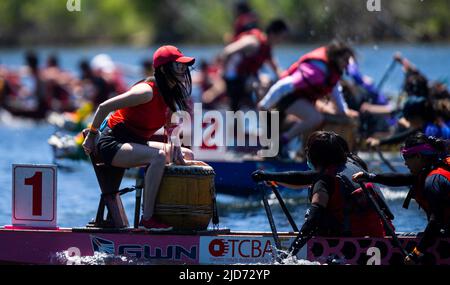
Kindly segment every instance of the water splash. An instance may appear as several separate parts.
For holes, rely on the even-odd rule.
[[[282,259],[280,260],[275,259],[273,265],[322,265],[321,263],[317,262],[313,262],[308,260],[302,259],[298,259],[297,256],[294,256],[289,252],[285,250],[275,249],[274,252],[276,252],[277,256],[282,256]]]
[[[95,252],[93,256],[83,256],[73,255],[73,253],[68,251],[64,251],[62,252],[57,252],[55,255],[55,263],[69,265],[136,265],[140,264],[136,261],[124,256],[118,256],[110,254]]]
[[[406,190],[394,190],[387,188],[381,188],[381,190],[386,200],[390,201],[397,200],[402,200],[406,198],[408,191]]]

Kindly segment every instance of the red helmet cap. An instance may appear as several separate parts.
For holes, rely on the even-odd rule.
[[[154,53],[153,58],[153,63],[155,68],[157,68],[168,63],[172,62],[176,62],[183,63],[189,65],[189,66],[194,64],[195,62],[195,58],[191,57],[187,57],[183,55],[179,49],[174,46],[167,45],[161,47]]]

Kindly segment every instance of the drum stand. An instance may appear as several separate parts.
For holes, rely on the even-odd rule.
[[[95,171],[100,188],[102,192],[95,220],[87,225],[87,227],[106,228],[127,228],[129,225],[127,217],[120,197],[121,195],[131,191],[123,191],[130,189],[119,190],[120,184],[124,175],[125,169],[118,168],[104,165],[105,164],[97,163],[93,155],[91,155],[92,164]],[[105,208],[108,210],[107,215],[105,220]]]
[[[123,229],[129,227],[128,219],[120,196],[129,192],[136,191],[136,198],[134,228],[138,228],[141,198],[143,185],[143,180],[137,179],[137,185],[133,187],[119,190],[120,185],[124,175],[125,169],[109,166],[104,163],[100,157],[91,153],[90,158],[102,193],[101,195],[97,212],[95,219],[86,225],[86,227],[91,228]],[[105,209],[107,209],[107,214],[105,219]],[[82,133],[86,134],[86,130]]]

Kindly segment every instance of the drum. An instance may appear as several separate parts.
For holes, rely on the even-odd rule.
[[[358,127],[355,121],[349,121],[345,123],[329,123],[325,124],[322,128],[322,130],[326,131],[330,131],[334,132],[344,138],[347,143],[348,143],[349,147],[350,150],[354,150],[355,148],[357,136],[357,127]]]
[[[185,166],[172,165],[166,166],[165,171],[156,201],[154,216],[162,222],[172,226],[177,230],[206,230],[213,215],[213,200],[215,196],[214,178],[215,173],[212,167],[202,162],[196,162],[195,165]]]
[[[348,144],[351,151],[355,149],[359,125],[358,120],[348,118],[344,116],[328,114],[324,114],[325,118],[324,124],[317,130],[325,131],[334,132],[344,138]],[[308,138],[312,133],[312,131],[304,135],[304,142],[306,142]]]

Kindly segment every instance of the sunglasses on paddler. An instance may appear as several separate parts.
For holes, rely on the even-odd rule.
[[[184,74],[188,70],[189,66],[185,64],[176,62],[173,62],[172,65],[172,67],[175,73],[180,74]]]
[[[418,153],[412,153],[410,154],[402,154],[403,159],[406,160],[407,160],[417,157]]]

